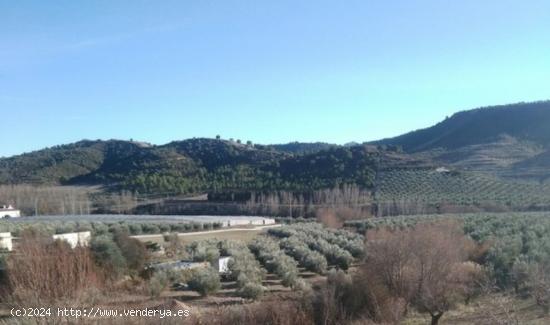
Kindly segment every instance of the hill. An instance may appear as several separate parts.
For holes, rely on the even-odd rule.
[[[550,122],[550,100],[532,103],[523,103],[482,108],[460,112],[431,127],[411,132],[394,138],[384,139],[373,143],[384,145],[398,145],[408,152],[416,152],[429,150],[437,148],[450,149],[455,149],[466,146],[493,142],[503,135],[507,135],[521,141],[525,141],[547,147],[550,143],[550,130],[548,126]]]
[[[396,137],[373,142],[372,144],[400,146],[407,152],[426,159],[464,169],[488,173],[504,177],[540,181],[548,177],[546,172],[550,166],[550,160],[544,158],[550,146],[550,101],[526,103],[481,108],[457,113],[432,127],[415,131]]]
[[[258,191],[284,190],[303,191],[335,187],[345,184],[355,184],[364,187],[372,187],[377,163],[383,154],[361,146],[353,147],[331,147],[326,150],[300,154],[276,150],[272,147],[239,143],[231,141],[199,138],[173,142],[160,146],[147,146],[134,142],[116,140],[102,141],[82,141],[72,144],[49,148],[0,160],[0,184],[41,184],[102,185],[109,189],[137,191],[141,193],[195,193],[209,191],[253,190]]]
[[[23,183],[32,184],[55,184],[64,183],[74,178],[89,174],[95,171],[105,164],[123,160],[141,150],[143,146],[132,142],[113,140],[104,141],[98,140],[83,140],[72,144],[61,145],[8,158],[0,158],[0,183],[5,184]]]
[[[293,142],[285,144],[276,144],[265,146],[268,148],[278,151],[296,154],[316,153],[317,152],[333,148],[338,147],[338,145],[321,142],[305,143],[307,142]]]
[[[325,143],[292,143],[277,145],[261,145],[221,139],[196,138],[172,142],[158,146],[139,142],[115,140],[87,140],[0,159],[0,184],[98,185],[108,192],[126,190],[142,194],[169,195],[208,193],[229,193],[290,191],[300,193],[353,185],[371,193],[375,201],[382,203],[391,211],[396,211],[396,205],[406,205],[409,210],[414,204],[403,202],[412,198],[423,205],[438,209],[442,204],[463,205],[497,204],[501,206],[528,209],[549,206],[550,189],[548,171],[550,167],[550,128],[550,101],[483,108],[458,113],[430,128],[416,131],[394,138],[361,145],[354,143],[342,146]]]

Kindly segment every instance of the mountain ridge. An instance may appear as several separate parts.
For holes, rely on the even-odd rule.
[[[414,131],[395,137],[361,144],[355,143],[340,145],[321,142],[308,143],[300,142],[266,145],[222,139],[196,138],[174,141],[161,145],[153,145],[145,142],[118,140],[84,140],[0,159],[0,184],[21,184],[102,185],[108,188],[147,192],[173,191],[183,193],[229,190],[256,190],[260,191],[283,190],[314,190],[351,184],[372,189],[378,170],[446,166],[460,170],[482,172],[507,178],[523,178],[527,180],[546,181],[550,165],[550,120],[550,101],[487,107],[459,112],[431,127]]]

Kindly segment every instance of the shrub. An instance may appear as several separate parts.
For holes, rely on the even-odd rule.
[[[90,250],[85,247],[79,247],[72,249],[66,242],[56,241],[46,238],[24,236],[21,240],[16,254],[10,254],[6,261],[6,274],[8,283],[11,290],[11,298],[18,302],[29,304],[37,303],[41,304],[54,302],[67,299],[74,299],[89,289],[101,287],[102,283],[102,277],[93,260]]]
[[[255,283],[250,282],[243,285],[237,292],[239,296],[244,298],[251,299],[255,300],[259,298],[263,295],[265,289],[262,285]]]
[[[297,264],[294,259],[284,253],[276,242],[269,238],[256,238],[249,246],[252,251],[268,271],[275,273],[282,281],[283,285],[292,287],[298,278],[299,272],[297,266]]]
[[[111,278],[117,278],[126,272],[127,266],[126,261],[118,245],[115,243],[110,235],[94,236],[90,245],[96,264],[106,271],[107,276]]]
[[[209,268],[198,270],[194,273],[188,283],[190,289],[198,292],[204,296],[217,292],[221,286],[219,275],[217,270],[213,268],[209,267]]]
[[[149,281],[148,287],[149,293],[152,297],[158,297],[162,292],[169,284],[169,278],[166,272],[155,272]]]
[[[114,235],[114,240],[120,249],[120,251],[126,260],[126,264],[128,268],[133,274],[137,274],[142,270],[149,259],[149,254],[145,246],[145,244],[134,238],[129,237],[126,232],[116,232]]]
[[[193,242],[186,247],[187,252],[191,255],[193,261],[200,262],[207,261],[213,263],[218,259],[220,255],[219,250],[217,246],[217,241],[209,240],[204,240],[198,241]]]
[[[130,234],[135,235],[139,235],[143,232],[141,224],[137,223],[131,223],[129,226],[129,228]]]

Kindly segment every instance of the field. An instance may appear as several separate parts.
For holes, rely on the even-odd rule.
[[[235,228],[219,230],[185,233],[181,233],[177,236],[183,244],[188,244],[194,241],[208,240],[213,239],[222,241],[225,240],[236,240],[248,243],[267,228],[261,227],[250,227],[242,228]],[[155,242],[161,244],[165,243],[164,236],[160,234],[154,234],[150,235],[138,235],[133,237],[144,242]]]
[[[155,308],[166,305],[189,309],[203,321],[231,317],[237,323],[248,322],[262,314],[262,306],[268,306],[273,317],[284,317],[276,312],[277,308],[289,308],[286,313],[301,315],[308,319],[304,324],[317,324],[320,316],[332,319],[328,324],[341,324],[364,317],[411,325],[424,324],[434,320],[427,310],[441,318],[441,324],[498,324],[505,323],[543,325],[550,319],[543,306],[546,300],[530,279],[550,260],[550,213],[479,213],[473,214],[422,215],[375,218],[346,222],[344,229],[332,229],[315,222],[299,222],[276,226],[211,229],[175,234],[144,234],[128,237],[122,228],[112,227],[106,232],[95,232],[90,247],[91,258],[102,267],[118,274],[108,285],[109,291],[99,293],[103,306],[113,308]],[[394,287],[419,288],[415,281],[419,264],[414,258],[429,259],[422,262],[435,266],[427,275],[430,291],[443,289],[434,296],[416,290],[414,294],[403,294],[389,286],[385,289],[385,275],[391,265],[402,265],[403,279],[413,282]],[[51,255],[63,247],[51,246],[21,245],[22,253],[6,259],[8,270],[16,265],[23,275],[37,270],[20,270],[36,249],[45,249],[40,255]],[[152,220],[169,225],[180,217],[138,217],[137,224],[144,225]],[[191,261],[199,268],[156,268],[166,262],[177,262],[182,260]],[[224,255],[230,258],[227,273],[219,273],[216,264]],[[132,225],[127,216],[114,216],[113,225]],[[41,273],[36,273],[37,280],[27,278],[24,285],[38,281],[36,291],[42,290]],[[41,261],[40,269],[64,271],[53,264]],[[402,313],[400,299],[408,299],[410,305],[408,313]],[[40,219],[44,224],[61,222],[61,218],[50,217]],[[409,257],[395,264],[399,251]],[[372,308],[370,296],[381,302],[379,307]],[[63,260],[70,259],[72,253],[65,251]],[[119,266],[119,258],[126,262]]]
[[[158,234],[170,232],[175,232],[182,233],[186,232],[207,231],[224,227],[229,223],[234,224],[241,224],[245,227],[248,222],[262,223],[266,219],[262,217],[246,216],[186,216],[164,215],[66,215],[62,216],[46,216],[26,217],[6,219],[0,219],[0,232],[10,232],[17,237],[21,230],[28,228],[38,228],[47,233],[55,234],[79,231],[90,231],[101,234],[116,228],[126,229],[130,235],[153,234]]]
[[[403,205],[396,213],[409,214],[413,213],[420,214],[424,212],[440,212],[436,209],[444,205],[454,205],[471,209],[489,207],[505,210],[532,210],[541,209],[550,206],[550,186],[546,184],[511,182],[479,173],[463,171],[438,172],[434,169],[395,169],[380,172],[378,176],[378,185],[375,191],[375,199],[379,205],[390,211],[392,205]],[[393,214],[388,211],[384,215]],[[406,211],[407,205],[411,211]]]

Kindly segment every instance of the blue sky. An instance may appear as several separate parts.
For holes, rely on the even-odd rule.
[[[487,105],[550,99],[550,1],[464,0],[451,2],[431,0],[339,1],[308,0],[246,1],[223,0],[213,1],[0,1],[0,108],[4,129],[0,138],[0,157],[84,139],[135,139],[159,144],[178,139],[219,135],[262,143],[278,143],[292,141],[360,142],[391,136],[430,125],[457,111]]]

